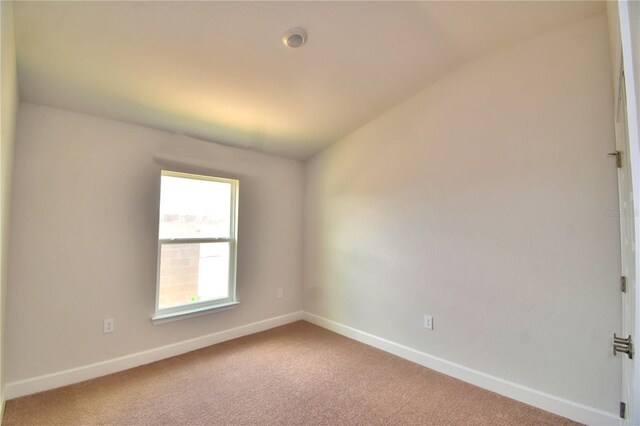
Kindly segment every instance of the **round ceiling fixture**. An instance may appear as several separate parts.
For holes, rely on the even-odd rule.
[[[298,27],[294,27],[285,32],[282,38],[283,43],[290,48],[298,48],[303,46],[306,42],[308,37],[306,31],[302,28]]]

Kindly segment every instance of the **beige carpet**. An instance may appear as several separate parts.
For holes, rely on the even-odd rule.
[[[457,380],[302,321],[213,346],[176,357],[93,380],[9,401],[6,406],[3,425],[44,425],[62,424],[69,425],[352,425],[386,424],[403,425],[447,425],[451,424],[542,425],[574,424],[568,420]]]

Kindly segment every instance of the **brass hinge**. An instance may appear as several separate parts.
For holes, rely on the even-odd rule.
[[[620,280],[621,290],[624,293],[626,293],[627,289],[627,280],[625,276],[621,276]]]
[[[620,409],[619,414],[620,412],[620,418],[625,419],[626,417],[626,403],[624,402],[620,402]]]
[[[616,159],[616,164],[617,168],[622,168],[622,155],[621,151],[616,151],[608,153],[609,156],[614,156]]]

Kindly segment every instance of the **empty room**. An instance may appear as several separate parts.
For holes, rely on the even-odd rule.
[[[0,288],[0,414],[3,425],[640,425],[640,368],[636,369],[640,297],[636,289],[640,200],[639,104],[640,96],[640,3],[636,1],[258,1],[2,1],[1,5]]]

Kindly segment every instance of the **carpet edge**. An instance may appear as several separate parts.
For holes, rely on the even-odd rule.
[[[400,357],[452,377],[521,402],[584,424],[595,425],[621,425],[621,420],[615,413],[610,413],[572,401],[512,382],[442,359],[403,345],[314,314],[303,311],[303,320],[341,335]]]
[[[7,383],[5,385],[3,399],[7,401],[19,397],[76,383],[114,373],[175,356],[219,343],[267,330],[301,320],[303,316],[302,310],[278,316],[179,342],[143,351],[78,367]]]

